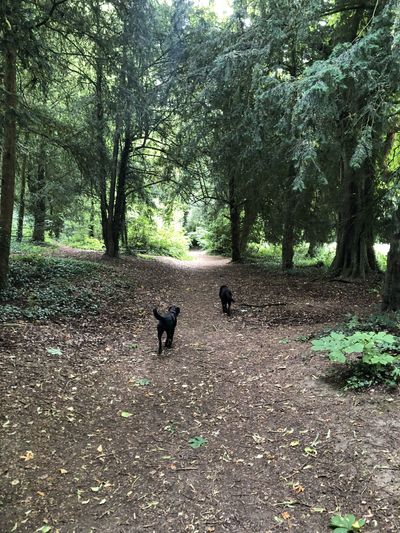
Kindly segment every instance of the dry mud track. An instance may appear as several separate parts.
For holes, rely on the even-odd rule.
[[[344,393],[325,377],[332,364],[311,352],[308,338],[344,318],[346,313],[365,313],[375,308],[380,299],[363,284],[337,284],[304,276],[286,276],[249,265],[233,265],[224,259],[195,253],[193,261],[126,259],[107,263],[107,276],[119,276],[134,283],[121,301],[111,298],[100,315],[79,320],[42,324],[21,323],[1,329],[1,482],[0,531],[51,532],[260,533],[285,531],[326,533],[333,512],[351,513],[367,519],[366,533],[400,532],[400,452],[399,395],[376,390],[365,393]],[[172,303],[181,307],[173,348],[158,358],[154,306],[163,311]],[[221,283],[231,286],[236,301],[231,319],[222,314],[217,292]],[[62,358],[50,357],[45,348],[56,345],[62,349]],[[63,254],[98,260],[100,256],[63,250]],[[194,437],[202,437],[199,448],[189,446]]]

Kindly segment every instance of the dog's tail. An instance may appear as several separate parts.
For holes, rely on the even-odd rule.
[[[158,313],[157,308],[154,308],[153,311],[153,313],[156,319],[161,320],[165,319]]]

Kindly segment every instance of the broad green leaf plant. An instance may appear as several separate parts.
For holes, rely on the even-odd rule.
[[[398,356],[398,338],[386,332],[358,331],[350,335],[334,331],[328,335],[312,341],[312,350],[327,352],[328,357],[331,361],[347,365],[353,370],[353,374],[347,381],[346,388],[360,388],[372,385],[376,383],[383,383],[390,386],[395,386],[400,378],[400,360]]]
[[[365,519],[358,519],[352,514],[347,514],[343,516],[339,514],[340,515],[334,515],[331,519],[330,526],[334,533],[348,533],[358,531],[364,526],[366,522]]]

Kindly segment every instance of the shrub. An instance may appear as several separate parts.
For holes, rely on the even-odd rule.
[[[369,331],[357,331],[351,335],[346,335],[341,332],[332,331],[329,335],[312,341],[312,350],[328,352],[328,356],[331,361],[346,365],[350,371],[350,375],[346,381],[346,389],[357,389],[381,383],[394,388],[399,381],[400,375],[399,342],[398,338],[384,331],[379,332]]]
[[[395,313],[388,314],[380,313],[368,316],[369,317],[360,318],[356,315],[348,315],[348,320],[345,325],[345,328],[349,331],[380,331],[384,330],[389,331],[395,334],[400,334],[400,313],[394,312]]]
[[[62,239],[62,242],[71,247],[86,250],[90,250],[101,251],[104,249],[104,245],[102,241],[94,237],[90,237],[87,235],[83,235],[78,233],[66,238]]]

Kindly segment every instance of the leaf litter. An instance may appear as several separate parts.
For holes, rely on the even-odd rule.
[[[369,312],[378,304],[377,295],[350,284],[340,289],[325,282],[263,270],[260,266],[229,264],[225,259],[202,256],[188,263],[164,258],[154,262],[129,258],[109,263],[99,272],[99,284],[106,285],[112,277],[121,276],[130,283],[120,292],[102,290],[99,315],[48,322],[6,324],[1,331],[0,383],[2,395],[1,509],[5,531],[142,531],[183,532],[205,531],[226,532],[306,531],[325,532],[338,509],[367,520],[368,531],[398,532],[400,528],[397,500],[400,483],[398,440],[400,428],[398,421],[399,395],[376,390],[361,394],[343,393],[325,377],[332,365],[312,352],[303,339],[310,339],[350,313]],[[153,306],[164,309],[173,303],[181,307],[173,348],[158,358]],[[221,314],[217,290],[227,279],[237,302],[255,303],[285,301],[285,306],[248,307],[243,314],[238,304],[229,318]],[[99,254],[64,249],[65,255],[101,262]]]

